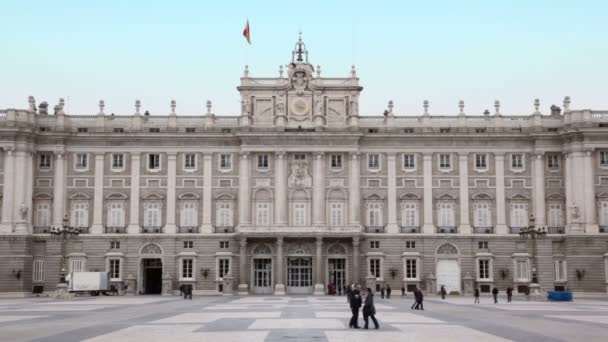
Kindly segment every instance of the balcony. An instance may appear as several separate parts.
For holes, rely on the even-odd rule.
[[[523,228],[521,227],[510,227],[509,230],[510,234],[519,234],[521,229]]]
[[[126,227],[124,226],[119,227],[117,226],[106,226],[104,230],[105,233],[108,234],[125,234],[126,232]]]
[[[599,226],[599,232],[602,233],[608,233],[608,226]]]
[[[361,233],[363,229],[360,225],[320,226],[307,226],[279,225],[276,226],[272,225],[263,226],[247,225],[241,225],[237,228],[239,233],[256,234],[287,234],[285,235],[294,234],[346,234]],[[217,226],[215,229],[217,233]]]
[[[177,233],[183,234],[194,233],[198,233],[199,231],[198,227],[196,226],[181,226],[177,228]]]
[[[547,233],[550,234],[565,234],[565,227],[547,227]]]
[[[143,228],[142,226],[141,233],[144,234],[158,234],[163,233],[163,227],[159,226],[144,226]]]
[[[400,231],[401,233],[410,234],[419,234],[420,232],[420,227],[418,226],[400,226]]]
[[[437,227],[437,231],[436,232],[440,234],[454,234],[458,233],[457,228],[456,226],[439,226],[441,227]]]
[[[36,234],[48,234],[50,231],[50,226],[34,226],[33,229],[33,233]]]
[[[89,234],[90,232],[90,228],[88,227],[73,227],[79,231],[79,234]]]
[[[385,233],[385,226],[365,226],[365,233]]]
[[[494,227],[473,227],[473,233],[476,234],[494,234]]]
[[[234,226],[214,226],[214,233],[234,233],[235,231]]]

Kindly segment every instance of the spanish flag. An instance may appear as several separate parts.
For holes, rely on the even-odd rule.
[[[249,44],[251,44],[250,36],[250,32],[249,21],[247,20],[245,27],[243,31],[243,35],[246,39]]]

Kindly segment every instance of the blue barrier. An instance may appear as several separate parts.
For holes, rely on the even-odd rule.
[[[572,292],[568,291],[548,291],[548,300],[555,301],[572,301],[573,297]]]

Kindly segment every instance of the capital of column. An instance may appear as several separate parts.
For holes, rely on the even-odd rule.
[[[591,157],[594,151],[594,148],[592,147],[588,147],[590,148],[585,148],[585,153],[587,157]]]
[[[498,160],[504,160],[506,153],[504,152],[494,152],[495,159]]]
[[[322,236],[317,236],[316,238],[316,242],[317,246],[318,246],[322,245],[323,241],[323,240]]]
[[[245,151],[239,153],[240,157],[240,159],[245,160],[247,160],[249,156],[249,153],[251,152]]]
[[[64,152],[62,151],[57,151],[56,150],[55,155],[57,159],[58,160],[62,160],[63,158]]]
[[[317,151],[313,153],[315,154],[314,155],[317,160],[321,160],[323,157],[325,153],[326,152],[321,151]]]
[[[276,151],[275,154],[277,159],[281,160],[285,158],[286,152],[284,151]]]
[[[277,241],[276,241],[278,245],[282,246],[284,241],[283,238],[284,237],[277,237]]]
[[[423,152],[423,159],[424,161],[428,161],[432,160],[433,155],[432,152]]]
[[[349,152],[349,153],[351,160],[357,160],[360,154],[360,152],[356,151],[352,152]]]
[[[538,151],[534,152],[534,155],[537,160],[541,160],[544,156],[545,152],[543,151]]]
[[[213,154],[212,152],[203,152],[203,159],[206,160],[212,160]]]
[[[245,248],[247,244],[247,238],[244,237],[239,240],[240,246],[241,248]]]
[[[105,152],[96,152],[95,155],[96,160],[103,160],[105,156]]]
[[[467,161],[468,159],[468,152],[458,152],[459,160],[462,161]]]
[[[141,159],[141,153],[139,152],[131,152],[131,157],[133,160],[137,160]]]
[[[177,152],[167,152],[168,158],[168,160],[172,161],[176,160],[177,156]]]
[[[360,238],[358,237],[353,237],[353,246],[355,247],[359,247],[360,243]]]

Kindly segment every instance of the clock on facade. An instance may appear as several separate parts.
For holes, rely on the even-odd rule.
[[[303,115],[308,113],[309,109],[309,105],[307,101],[303,99],[295,99],[292,103],[291,108],[292,112],[297,115]]]

